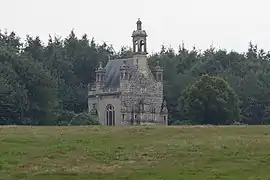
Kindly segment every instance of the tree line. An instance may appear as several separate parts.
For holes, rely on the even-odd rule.
[[[78,38],[72,30],[66,38],[55,37],[50,36],[46,44],[41,41],[39,37],[27,36],[24,43],[14,32],[0,32],[0,124],[37,125],[46,125],[67,124],[71,122],[75,124],[85,124],[78,119],[85,118],[89,120],[88,124],[95,124],[87,114],[87,98],[88,84],[95,80],[95,69],[100,62],[106,63],[109,59],[130,57],[132,53],[131,48],[123,46],[117,53],[112,46],[105,43],[98,44],[93,38],[89,39],[86,34]],[[163,46],[159,52],[149,55],[148,63],[153,70],[157,59],[164,68],[164,97],[167,101],[170,124],[182,124],[186,123],[203,124],[222,124],[234,121],[241,121],[248,124],[265,124],[270,122],[270,93],[268,89],[270,84],[270,66],[269,62],[270,54],[250,43],[246,53],[241,53],[210,47],[204,51],[194,48],[188,51],[182,43],[177,51]]]

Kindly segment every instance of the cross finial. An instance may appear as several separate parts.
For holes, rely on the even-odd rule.
[[[102,68],[102,62],[100,62],[99,65],[100,68]]]
[[[138,18],[137,25],[137,30],[142,30],[142,26],[141,28],[142,24],[141,26],[142,23],[140,19],[141,18]]]

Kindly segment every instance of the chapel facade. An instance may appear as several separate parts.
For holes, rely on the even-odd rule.
[[[142,29],[142,23],[139,18],[137,22],[137,29],[133,31],[132,35],[133,49],[133,58],[109,60],[104,68],[101,62],[99,66],[96,70],[96,79],[95,83],[89,86],[88,99],[88,105],[89,113],[97,118],[101,125],[109,126],[122,125],[133,125],[156,124],[168,125],[168,112],[165,101],[163,98],[163,69],[157,61],[154,73],[151,72],[147,62],[147,35],[146,31]]]

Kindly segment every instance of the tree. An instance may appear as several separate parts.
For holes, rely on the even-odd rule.
[[[230,124],[235,121],[239,121],[240,117],[240,112],[238,99],[237,95],[231,86],[223,79],[219,77],[212,76],[206,75],[202,75],[195,83],[185,89],[183,92],[181,100],[181,109],[183,114],[183,119],[188,120],[196,124]]]
[[[96,43],[93,37],[91,40],[85,33],[82,37],[77,37],[72,30],[67,38],[53,37],[50,36],[47,44],[42,42],[38,36],[36,37],[27,36],[26,40],[23,44],[20,39],[14,32],[0,31],[0,124],[66,124],[74,112],[74,115],[87,111],[87,85],[95,81],[95,70],[100,61],[105,65],[109,59],[122,58],[128,58],[132,56],[132,49],[128,46],[124,46],[116,53],[112,46],[104,42],[100,44]],[[184,113],[180,99],[184,99],[182,92],[189,87],[204,74],[221,77],[229,83],[238,95],[241,119],[244,123],[253,124],[270,124],[270,95],[269,91],[270,83],[270,52],[265,51],[250,42],[246,53],[240,53],[233,51],[230,52],[225,49],[217,49],[211,46],[204,51],[199,50],[194,47],[190,50],[182,43],[178,50],[174,50],[169,46],[162,45],[161,51],[149,55],[148,62],[151,70],[153,70],[158,60],[163,68],[164,66],[164,97],[167,102],[170,124],[186,124],[190,122],[185,120]]]

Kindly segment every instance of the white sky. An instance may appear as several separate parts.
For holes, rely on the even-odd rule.
[[[94,37],[99,42],[105,41],[109,44],[112,44],[117,51],[123,45],[131,46],[131,35],[136,26],[137,19],[141,17],[142,24],[148,35],[148,52],[159,51],[162,44],[169,45],[175,49],[183,41],[189,49],[194,45],[200,49],[208,48],[212,43],[214,47],[229,49],[233,49],[240,52],[247,50],[249,41],[268,51],[270,48],[270,0],[165,0],[94,0],[78,0],[74,1],[68,0],[0,0],[0,30],[15,31],[20,37],[25,38],[26,34],[34,36],[40,36],[43,41],[47,43],[48,35],[54,34],[66,37],[73,28],[77,36],[81,36],[85,32],[90,38]]]

